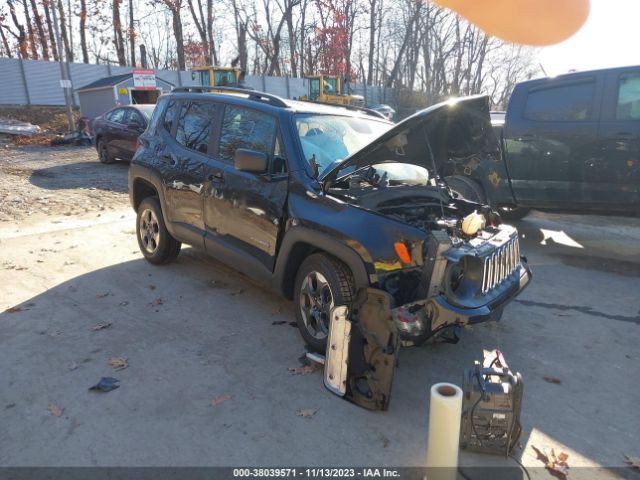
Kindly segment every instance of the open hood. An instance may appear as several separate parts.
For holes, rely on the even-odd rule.
[[[455,160],[478,155],[499,158],[500,154],[499,144],[491,126],[489,102],[489,97],[480,95],[454,99],[429,107],[407,118],[369,144],[345,159],[319,178],[324,184],[333,183],[361,168],[377,164],[393,162],[414,164],[427,168],[432,176],[438,175],[442,177],[447,175],[447,164]]]

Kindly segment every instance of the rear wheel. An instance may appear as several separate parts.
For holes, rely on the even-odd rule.
[[[351,305],[354,287],[351,272],[343,263],[326,254],[313,254],[305,259],[296,275],[294,295],[294,302],[296,306],[296,321],[302,336],[312,351],[325,353],[330,321],[330,314],[332,307],[340,305]]]
[[[174,260],[179,254],[182,244],[172,237],[166,228],[158,197],[146,197],[140,204],[138,208],[137,219],[137,238],[140,249],[146,260],[153,264],[159,264],[168,263]]]
[[[114,159],[109,153],[108,148],[106,142],[102,139],[98,140],[97,148],[100,162],[104,164],[108,164],[113,163]]]
[[[445,177],[445,180],[449,186],[467,200],[481,204],[486,204],[486,196],[482,186],[476,181],[466,176],[454,175],[456,176]]]

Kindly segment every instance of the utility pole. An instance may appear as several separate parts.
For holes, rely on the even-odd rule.
[[[49,4],[51,9],[53,20],[53,24],[59,51],[59,62],[61,77],[61,85],[63,89],[66,107],[69,130],[71,132],[75,131],[75,124],[73,116],[71,96],[72,95],[70,78],[67,78],[67,71],[65,67],[65,57],[67,53],[62,42],[59,30],[56,1],[51,1]]]

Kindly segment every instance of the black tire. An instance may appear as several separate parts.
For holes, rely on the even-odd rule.
[[[329,316],[330,310],[333,306],[346,305],[351,306],[354,292],[353,276],[347,266],[335,258],[323,253],[318,253],[307,257],[300,266],[296,275],[294,289],[294,304],[296,308],[296,319],[297,325],[303,338],[311,350],[320,353],[325,353],[330,318]],[[315,287],[316,295],[312,295],[313,283],[314,277],[316,283]],[[326,301],[327,288],[330,295],[331,302]],[[322,284],[326,283],[326,287]]]
[[[99,139],[97,143],[97,149],[100,162],[104,164],[109,164],[114,162],[114,157],[109,154],[108,148],[106,143],[103,139]]]
[[[145,198],[140,204],[137,211],[136,234],[140,250],[147,261],[156,265],[168,263],[176,259],[181,249],[181,243],[172,237],[166,228],[160,204],[158,197],[154,196]]]
[[[519,220],[523,218],[530,212],[530,208],[520,207],[513,207],[501,206],[498,210],[502,219],[509,221]]]
[[[467,200],[481,204],[486,204],[486,195],[481,185],[476,181],[466,176],[454,175],[456,176],[445,177],[445,180],[449,186]]]

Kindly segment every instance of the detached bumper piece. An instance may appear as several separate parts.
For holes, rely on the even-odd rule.
[[[331,321],[325,361],[324,380],[325,385],[329,390],[351,402],[370,410],[388,410],[393,378],[400,343],[396,325],[391,315],[391,296],[380,290],[368,288],[359,290],[350,313],[345,306],[333,307],[331,314]]]

